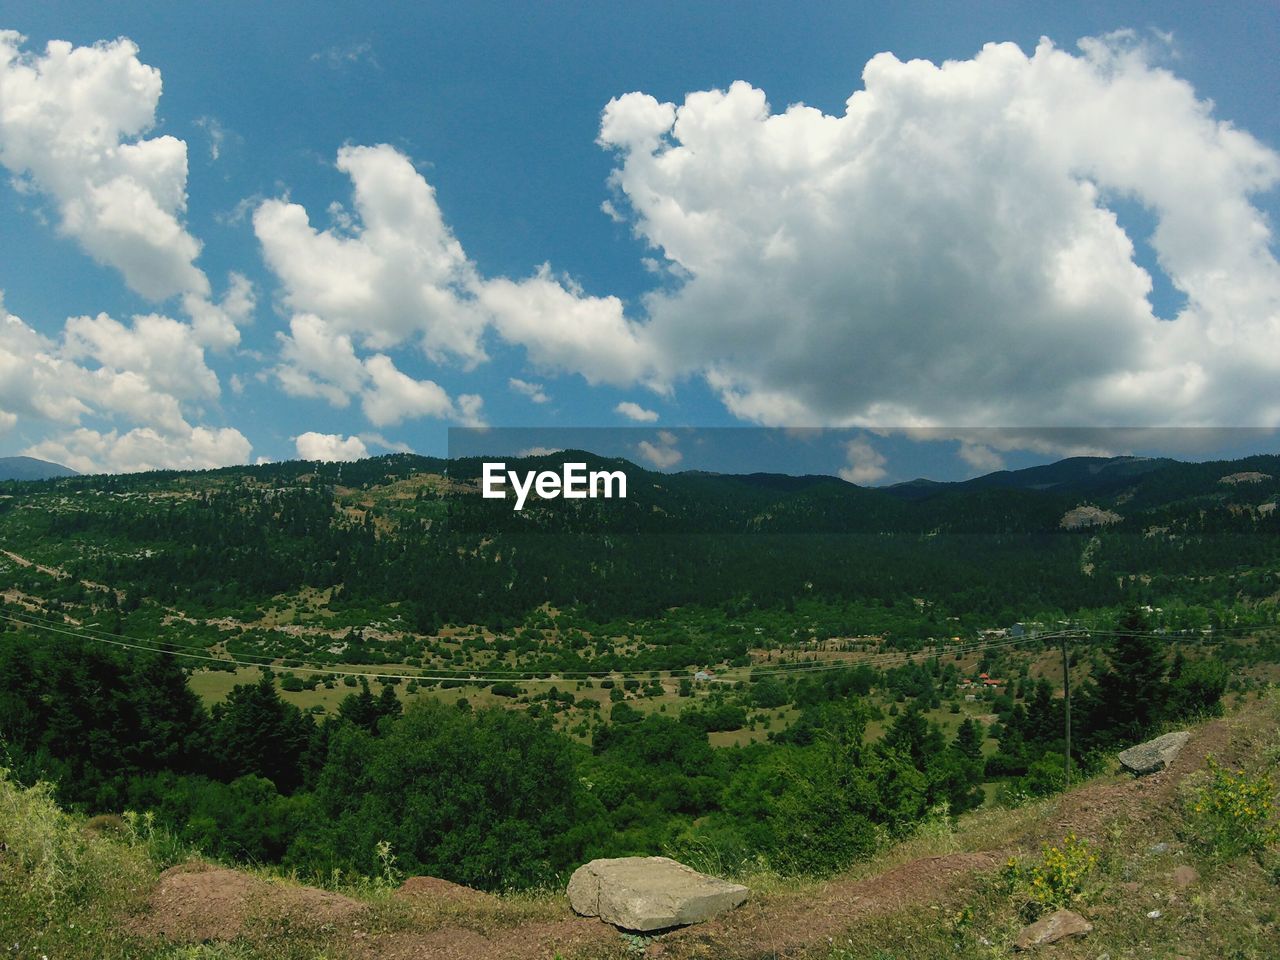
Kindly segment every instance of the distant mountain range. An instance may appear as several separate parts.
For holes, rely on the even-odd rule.
[[[1013,471],[1003,470],[963,481],[941,482],[922,478],[885,487],[886,491],[904,499],[925,499],[947,490],[1010,489],[1083,493],[1101,492],[1131,484],[1140,476],[1180,463],[1172,458],[1118,457],[1075,457],[1048,464]]]
[[[0,481],[11,480],[25,481],[77,476],[77,472],[60,464],[24,456],[0,457]]]

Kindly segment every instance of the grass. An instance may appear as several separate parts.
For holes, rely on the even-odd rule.
[[[22,790],[0,772],[0,913],[0,943],[15,957],[96,957],[109,960],[158,955],[138,952],[137,940],[126,933],[123,919],[141,909],[158,872],[148,850],[138,839],[120,840],[86,831],[79,820],[60,811],[46,785]]]

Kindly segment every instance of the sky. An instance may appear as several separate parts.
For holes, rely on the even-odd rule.
[[[1080,452],[1238,454],[1244,426],[1259,451],[1274,452],[1280,419],[1280,275],[1275,227],[1280,211],[1280,4],[898,3],[385,3],[372,10],[337,4],[0,3],[0,455],[36,455],[86,472],[205,467],[288,459],[348,459],[400,450],[446,454],[449,428],[632,428],[634,460],[678,470],[661,436],[679,428],[840,428],[825,470],[873,483],[928,473],[945,480]],[[1137,435],[1136,427],[1231,428],[1226,431]]]

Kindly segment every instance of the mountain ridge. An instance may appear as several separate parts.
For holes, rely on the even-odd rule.
[[[61,464],[26,456],[15,456],[11,457],[0,457],[0,481],[14,480],[19,481],[40,480],[79,476],[78,472]]]

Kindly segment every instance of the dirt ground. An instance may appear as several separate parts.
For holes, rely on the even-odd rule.
[[[251,930],[256,923],[277,924],[283,922],[314,930],[355,924],[367,909],[357,901],[339,894],[308,887],[267,881],[239,871],[196,863],[177,866],[163,872],[150,900],[149,910],[138,922],[137,933],[157,934],[175,942],[192,942],[232,940]]]

